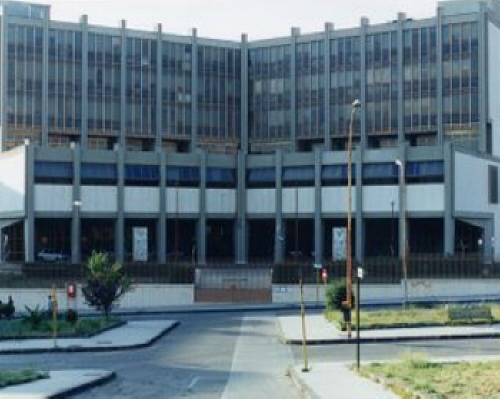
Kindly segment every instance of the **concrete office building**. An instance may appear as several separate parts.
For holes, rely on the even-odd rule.
[[[1,0],[0,63],[0,210],[4,255],[13,260],[35,261],[40,250],[48,248],[65,253],[78,263],[93,249],[113,252],[118,260],[126,261],[133,257],[140,238],[145,258],[162,263],[183,259],[203,264],[213,260],[242,263],[260,260],[279,263],[295,255],[320,264],[332,258],[332,230],[346,225],[348,144],[353,99],[360,99],[361,107],[353,117],[352,186],[353,254],[358,261],[373,255],[401,254],[405,240],[411,253],[482,252],[491,258],[500,252],[493,237],[500,231],[498,176],[500,149],[500,77],[496,70],[500,62],[500,1],[449,1],[440,3],[434,18],[413,20],[402,13],[377,26],[363,18],[359,26],[338,31],[330,22],[318,33],[304,34],[294,27],[290,36],[257,41],[224,41],[199,37],[196,30],[186,37],[165,33],[160,25],[152,33],[128,29],[124,20],[120,27],[93,26],[84,15],[77,24],[50,20],[50,6]]]

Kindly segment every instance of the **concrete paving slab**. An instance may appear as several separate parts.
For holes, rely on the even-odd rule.
[[[90,369],[86,370],[71,370],[49,371],[50,377],[25,384],[18,385],[0,389],[0,398],[5,399],[38,399],[63,397],[97,385],[102,384],[110,380],[115,376],[114,372],[97,369]]]
[[[179,323],[174,320],[155,320],[153,321],[130,321],[121,327],[115,328],[89,338],[74,338],[46,339],[31,339],[9,340],[0,341],[0,353],[4,354],[21,353],[34,353],[54,351],[68,352],[85,351],[101,351],[120,350],[138,348],[150,345],[162,336],[176,327]]]
[[[312,364],[308,372],[303,372],[301,366],[296,366],[290,367],[289,372],[292,378],[311,399],[325,399],[329,398],[342,399],[395,399],[400,398],[383,386],[365,378],[360,377],[356,372],[349,369],[347,365],[338,363],[318,363]]]
[[[400,328],[365,330],[360,330],[360,338],[362,342],[417,340],[475,338],[487,338],[500,337],[500,324],[494,324],[490,325],[458,326],[429,327],[415,328]],[[307,342],[309,345],[335,343],[355,343],[356,332],[354,330],[350,341],[347,337],[347,333],[340,330],[326,320],[322,314],[308,314],[305,318]],[[302,336],[301,329],[302,323],[300,315],[291,315],[289,316],[283,316],[278,318],[280,338],[283,343],[298,345],[302,343]]]

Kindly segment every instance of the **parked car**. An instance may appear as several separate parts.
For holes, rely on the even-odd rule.
[[[61,251],[55,250],[48,248],[43,248],[37,253],[38,260],[46,262],[63,262],[68,260],[69,259],[68,255],[65,254]]]

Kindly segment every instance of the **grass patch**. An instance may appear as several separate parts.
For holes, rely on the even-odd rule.
[[[0,388],[4,388],[9,386],[14,385],[22,384],[34,381],[40,379],[49,378],[49,374],[47,372],[43,372],[31,370],[23,370],[19,371],[0,371]]]
[[[475,320],[471,321],[463,320],[458,320],[450,322],[448,311],[445,305],[429,308],[423,308],[414,306],[406,309],[398,309],[367,311],[360,310],[360,329],[391,328],[406,327],[429,326],[460,325],[481,324],[490,324],[490,320]],[[342,319],[342,315],[340,311],[325,311],[325,317],[334,324],[340,326]],[[500,305],[490,304],[493,318],[491,322],[496,323],[500,322]],[[353,311],[352,316],[353,318],[352,323],[356,326],[356,312]]]
[[[490,398],[499,397],[500,387],[500,361],[484,362],[437,363],[428,361],[425,356],[416,354],[407,356],[400,361],[393,363],[375,363],[361,368],[360,373],[366,377],[382,383],[402,398],[429,397],[439,399],[443,398],[456,399]]]
[[[107,319],[105,318],[79,318],[77,322],[73,324],[63,319],[59,319],[57,323],[57,337],[88,337],[96,334],[102,331],[120,326],[124,323],[120,319],[114,318]],[[44,319],[36,326],[27,323],[22,319],[0,319],[0,339],[41,338],[48,338],[52,337],[52,320]]]

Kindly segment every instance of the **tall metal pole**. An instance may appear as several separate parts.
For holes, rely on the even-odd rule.
[[[407,232],[406,203],[406,189],[405,166],[403,162],[398,158],[395,162],[399,168],[400,172],[401,198],[401,202],[400,209],[402,221],[401,222],[402,230],[401,234],[402,238],[402,248],[401,252],[402,262],[403,282],[404,286],[404,299],[403,306],[406,307],[408,300],[407,272]]]
[[[348,135],[347,154],[347,184],[348,188],[347,209],[347,232],[346,265],[346,305],[347,311],[351,312],[352,306],[351,300],[352,298],[352,253],[351,236],[352,224],[351,219],[352,207],[351,202],[352,180],[352,141],[354,122],[355,115],[361,104],[359,100],[355,100],[352,104],[350,123]],[[351,328],[350,323],[347,323],[348,335],[349,337],[351,333]]]

